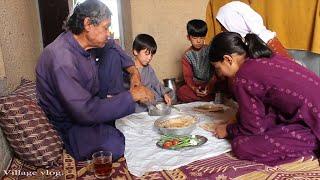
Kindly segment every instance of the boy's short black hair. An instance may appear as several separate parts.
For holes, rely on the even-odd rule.
[[[190,35],[196,37],[205,37],[207,33],[207,26],[206,22],[202,21],[204,20],[196,19],[192,19],[194,20],[190,20],[187,24],[187,29],[188,35]]]
[[[138,34],[135,38],[133,42],[133,45],[132,49],[138,51],[136,52],[140,52],[142,50],[147,49],[151,54],[155,54],[157,49],[157,45],[156,42],[153,37],[147,34]]]

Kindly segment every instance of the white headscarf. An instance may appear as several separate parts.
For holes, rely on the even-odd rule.
[[[223,25],[225,29],[231,32],[236,32],[240,34],[243,38],[248,33],[252,33],[256,34],[266,43],[271,39],[275,37],[276,33],[269,30],[264,26],[262,17],[256,12],[248,5],[242,2],[238,1],[233,1],[231,2],[226,4],[220,8],[216,16],[216,19]]]

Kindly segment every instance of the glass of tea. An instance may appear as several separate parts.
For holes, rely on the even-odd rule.
[[[106,179],[111,176],[112,166],[112,153],[108,151],[97,151],[99,152],[95,152],[92,156],[93,168],[95,176],[98,179]]]

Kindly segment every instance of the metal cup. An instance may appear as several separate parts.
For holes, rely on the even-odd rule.
[[[214,102],[217,104],[223,104],[223,93],[221,92],[216,92],[215,94],[215,98]]]

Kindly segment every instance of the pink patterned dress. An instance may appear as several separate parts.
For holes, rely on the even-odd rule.
[[[271,58],[253,59],[247,59],[240,69],[237,73],[233,83],[233,89],[235,97],[239,104],[238,122],[227,126],[228,135],[232,140],[232,149],[236,156],[241,159],[251,160],[269,165],[276,165],[294,160],[303,156],[316,155],[316,151],[319,149],[320,129],[320,77],[307,69],[292,61],[288,61],[285,57],[275,55]]]

